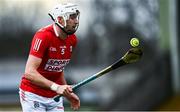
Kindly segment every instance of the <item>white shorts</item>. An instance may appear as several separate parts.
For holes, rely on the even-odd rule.
[[[20,100],[23,112],[57,112],[55,111],[60,112],[64,112],[63,102],[63,98],[61,97],[59,102],[56,102],[52,99],[54,98],[49,98],[40,96],[36,94],[30,92],[24,91],[20,89],[19,92]]]

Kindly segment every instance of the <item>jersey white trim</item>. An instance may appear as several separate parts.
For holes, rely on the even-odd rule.
[[[56,36],[59,37],[59,35],[56,28],[55,24],[53,24],[53,28]]]
[[[36,39],[34,44],[33,49],[34,51],[38,51],[42,41],[41,39]]]

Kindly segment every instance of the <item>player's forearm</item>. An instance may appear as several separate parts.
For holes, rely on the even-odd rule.
[[[34,84],[44,88],[50,89],[50,88],[53,83],[53,82],[49,80],[44,77],[38,72],[35,70],[28,71],[28,69],[25,73],[25,78],[26,78],[32,82]]]
[[[47,79],[40,74],[37,70],[40,65],[42,61],[42,59],[40,58],[38,58],[32,55],[29,55],[26,65],[25,72],[25,77],[29,80],[34,84],[41,87],[46,88],[50,88],[53,83],[53,82]]]

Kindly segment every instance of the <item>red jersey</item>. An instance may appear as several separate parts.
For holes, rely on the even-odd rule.
[[[76,46],[77,40],[76,36],[73,34],[74,35],[70,35],[65,39],[63,40],[57,37],[56,35],[56,31],[54,25],[50,25],[48,26],[43,28],[36,32],[36,33],[32,41],[30,52],[29,54],[37,57],[42,59],[42,61],[40,65],[37,70],[39,73],[49,80],[50,80],[58,84],[62,84],[61,80],[60,79],[60,75],[61,75],[63,71],[65,66],[69,63],[71,56],[73,48]],[[21,89],[27,91],[34,93],[41,96],[48,97],[52,97],[56,95],[57,95],[57,93],[49,89],[45,89],[38,86],[32,83],[23,76],[22,79],[20,86]]]

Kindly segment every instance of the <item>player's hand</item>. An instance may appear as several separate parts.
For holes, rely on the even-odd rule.
[[[59,86],[56,92],[61,95],[66,96],[72,95],[71,94],[73,90],[72,91],[72,86],[68,85],[59,85]]]
[[[71,94],[71,95],[64,96],[70,101],[71,107],[73,110],[78,110],[80,107],[80,100],[78,96],[76,94],[72,93]]]

